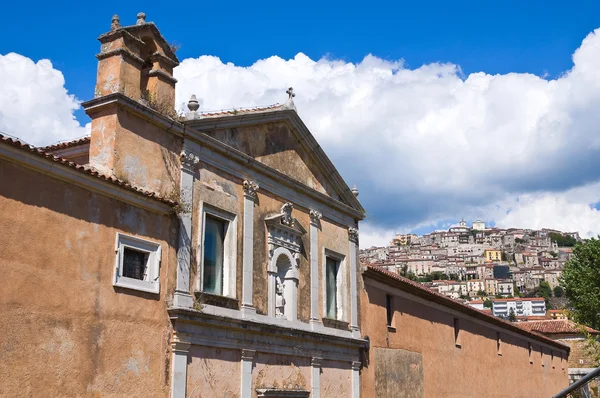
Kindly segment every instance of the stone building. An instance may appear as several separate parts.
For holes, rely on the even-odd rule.
[[[357,254],[358,221],[365,217],[356,190],[350,190],[296,112],[290,87],[286,104],[257,109],[201,114],[196,99],[190,99],[188,121],[174,114],[175,83],[172,70],[180,62],[160,32],[141,12],[135,25],[123,26],[115,15],[110,31],[101,35],[95,98],[82,104],[91,119],[91,137],[49,148],[34,148],[4,136],[0,144],[0,228],[3,232],[0,249],[3,278],[0,305],[4,320],[0,328],[0,353],[1,395],[93,396],[254,397],[320,397],[359,396],[359,353],[365,345],[359,326]]]
[[[568,385],[567,362],[569,346],[532,332],[441,295],[405,278],[372,265],[365,265],[363,269],[363,289],[361,293],[361,331],[370,344],[361,373],[361,392],[364,397],[392,398],[401,397],[551,397]]]

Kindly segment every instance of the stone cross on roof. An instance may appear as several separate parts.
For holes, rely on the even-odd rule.
[[[294,96],[295,98],[295,94],[292,87],[288,87],[290,88],[285,92],[287,93],[289,97],[288,98],[290,101]]]

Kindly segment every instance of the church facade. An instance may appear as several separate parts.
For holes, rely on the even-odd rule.
[[[47,148],[34,148],[5,136],[2,141],[1,226],[6,233],[1,252],[5,280],[11,287],[2,291],[3,343],[18,350],[4,350],[1,373],[8,378],[0,392],[44,391],[51,395],[145,396],[306,397],[359,396],[360,353],[366,342],[361,337],[358,314],[358,223],[365,211],[296,112],[290,87],[285,104],[259,109],[211,114],[198,113],[198,102],[192,97],[186,121],[173,113],[176,81],[172,72],[179,61],[154,24],[139,13],[137,23],[123,27],[115,16],[110,31],[101,35],[95,98],[82,104],[91,119],[91,137]],[[44,281],[45,289],[36,290],[33,280]]]

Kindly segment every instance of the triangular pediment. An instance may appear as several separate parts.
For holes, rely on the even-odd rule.
[[[270,109],[263,113],[258,112],[240,115],[229,113],[216,117],[212,116],[208,119],[200,119],[189,122],[190,126],[198,128],[202,132],[276,170],[301,184],[328,196],[362,213],[365,211],[351,190],[342,178],[308,129],[294,110],[276,110]]]

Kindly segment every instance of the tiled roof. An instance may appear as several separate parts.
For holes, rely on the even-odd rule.
[[[0,143],[5,144],[36,155],[76,170],[80,172],[103,180],[123,188],[174,206],[176,203],[157,194],[132,185],[120,179],[110,176],[106,176],[94,168],[88,165],[80,165],[49,153],[44,150],[44,148],[37,148],[14,138],[0,134]]]
[[[600,334],[600,332],[591,328],[584,326],[578,326],[575,322],[564,319],[562,320],[550,320],[530,321],[518,323],[518,326],[526,330],[546,334],[583,334],[582,329],[583,328],[592,334]]]
[[[481,311],[473,307],[443,295],[433,290],[427,288],[418,283],[382,268],[373,265],[365,264],[366,269],[365,274],[371,272],[377,275],[383,276],[387,281],[392,280],[406,287],[411,287],[415,293],[427,298],[431,301],[435,301],[444,306],[458,310],[472,316],[514,331],[545,342],[549,344],[560,346],[563,349],[569,350],[569,347],[564,344],[555,341],[539,333],[521,328],[510,322],[494,316],[486,312]]]
[[[223,110],[216,112],[206,111],[208,112],[198,112],[198,119],[219,117],[226,116],[234,116],[248,114],[259,113],[263,112],[280,110],[287,109],[281,104],[269,105],[271,106],[261,107],[246,108],[227,110]]]
[[[91,137],[86,135],[85,137],[79,138],[74,140],[62,142],[43,147],[39,147],[40,150],[47,152],[55,151],[56,150],[69,148],[75,146],[86,144],[90,143]]]

